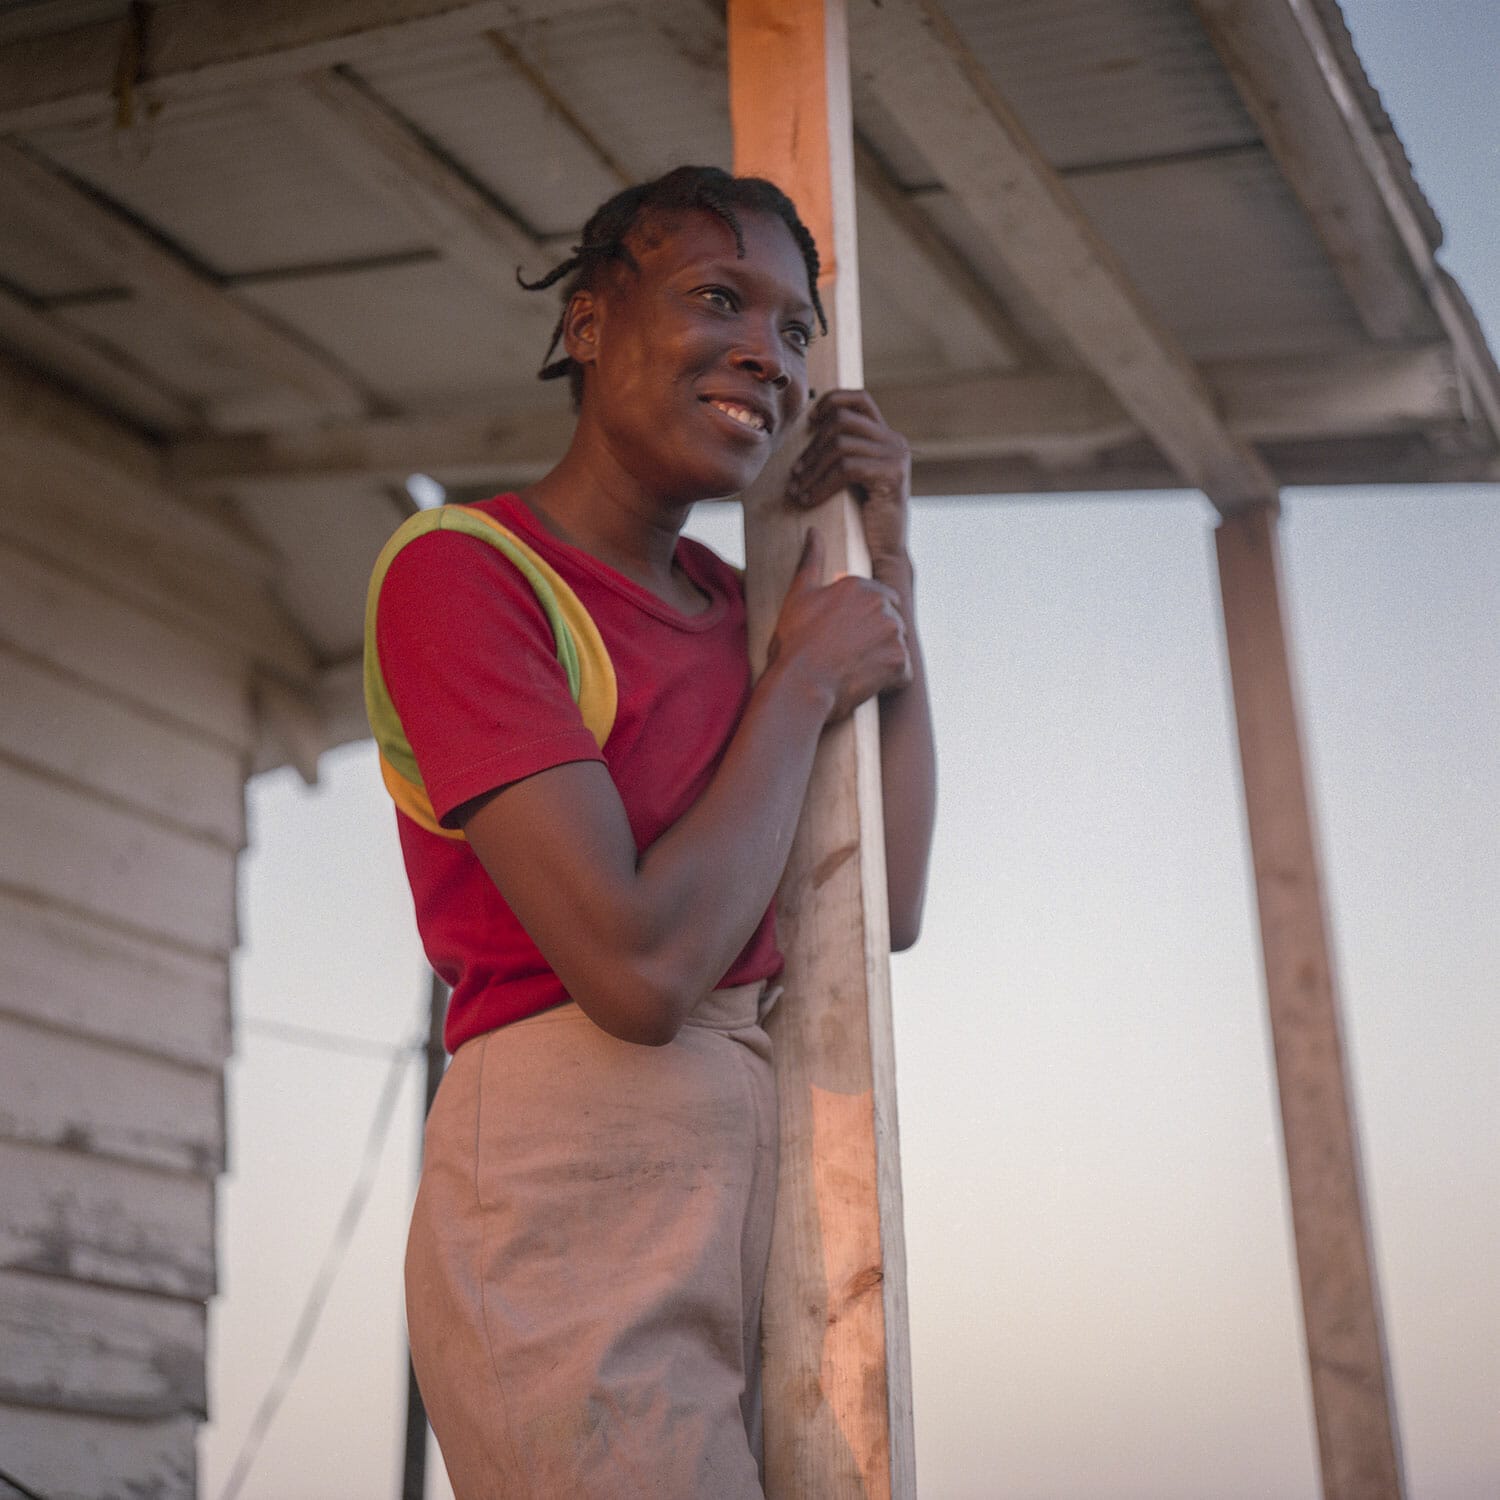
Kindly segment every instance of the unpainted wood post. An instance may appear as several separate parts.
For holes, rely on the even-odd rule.
[[[1401,1500],[1403,1483],[1380,1308],[1364,1210],[1356,1128],[1349,1092],[1316,850],[1280,596],[1275,508],[1259,504],[1227,516],[1216,531],[1218,562],[1258,902],[1273,1047],[1279,1088],[1290,1201],[1325,1500]]]
[[[764,1314],[766,1485],[769,1500],[903,1500],[916,1494],[891,1021],[877,708],[873,702],[824,736],[777,908],[787,993],[768,1021],[776,1049],[781,1131],[779,1195]],[[792,196],[819,245],[831,336],[814,344],[810,379],[817,390],[863,385],[855,241],[853,158],[844,0],[731,0],[728,15],[736,171],[772,178]],[[802,444],[794,431],[745,500],[751,647],[757,669],[809,523],[782,500],[786,470]],[[822,532],[830,571],[869,572],[858,510],[846,494],[821,507],[811,522]]]
[[[428,983],[428,1034],[424,1049],[425,1059],[424,1095],[419,1130],[419,1167],[425,1144],[425,1127],[445,1070],[447,1058],[444,1040],[444,1028],[449,988],[436,972],[430,972]],[[402,1500],[425,1500],[426,1482],[428,1419],[409,1353],[402,1489]]]

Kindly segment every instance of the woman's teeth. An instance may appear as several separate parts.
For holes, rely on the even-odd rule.
[[[715,400],[708,404],[723,412],[744,426],[757,431],[766,431],[765,421],[759,414],[739,405]]]

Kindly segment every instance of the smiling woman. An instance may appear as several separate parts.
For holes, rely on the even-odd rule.
[[[695,501],[733,493],[752,482],[808,403],[805,351],[821,320],[817,253],[793,206],[771,183],[688,167],[611,199],[591,219],[577,254],[536,286],[562,282],[563,309],[542,377],[571,379],[579,416],[567,455],[529,491],[415,517],[382,554],[368,609],[367,686],[427,956],[453,990],[445,1036],[454,1056],[431,1116],[406,1268],[413,1362],[458,1496],[759,1497],[759,1316],[775,1186],[776,1124],[769,1041],[760,1026],[781,967],[771,908],[823,728],[880,694],[893,933],[909,944],[919,925],[932,825],[933,755],[906,548],[909,454],[864,392],[832,392],[818,404],[785,500],[807,509],[848,488],[861,500],[875,577],[821,582],[821,552],[811,539],[779,615],[767,671],[751,686],[740,575],[681,531]]]

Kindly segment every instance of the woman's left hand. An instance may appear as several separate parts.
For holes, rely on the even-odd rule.
[[[911,483],[911,454],[905,439],[887,425],[872,397],[864,390],[837,390],[824,393],[812,410],[806,447],[792,468],[787,485],[788,502],[802,509],[812,509],[843,489],[849,489],[860,504],[874,578],[887,581],[907,565],[907,520]]]

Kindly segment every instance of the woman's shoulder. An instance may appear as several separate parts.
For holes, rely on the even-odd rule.
[[[408,518],[387,543],[372,576],[367,607],[367,629],[377,624],[382,641],[392,630],[401,632],[439,630],[442,635],[465,634],[520,620],[534,632],[548,633],[546,614],[535,585],[518,565],[513,535],[496,531],[489,518],[505,524],[504,508],[492,501],[468,507],[443,507]]]

